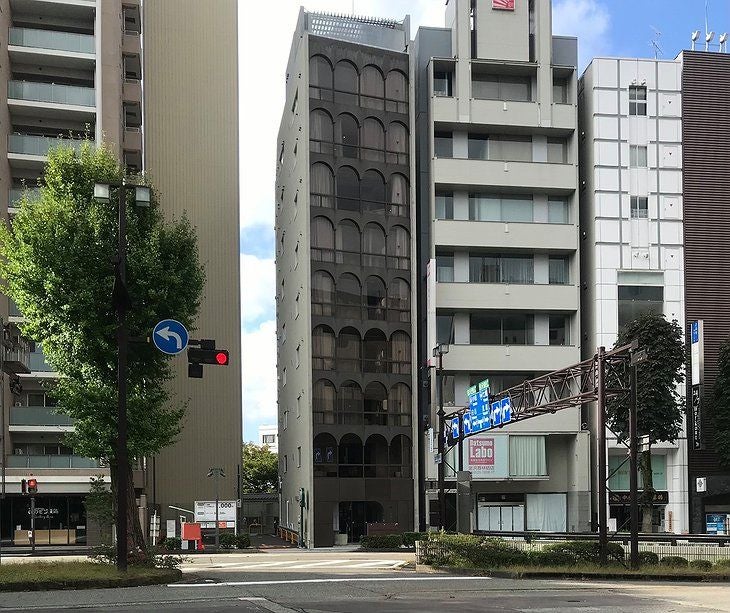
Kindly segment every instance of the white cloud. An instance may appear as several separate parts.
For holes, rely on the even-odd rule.
[[[272,319],[275,314],[275,264],[273,258],[261,258],[248,254],[240,254],[242,275],[241,292],[242,315],[244,326],[255,323],[263,318]]]
[[[277,388],[276,365],[276,321],[267,321],[262,323],[255,329],[243,332],[242,345],[244,347],[242,363],[243,379],[243,411],[245,440],[256,440],[256,429],[258,425],[266,423],[271,424],[277,423]]]
[[[579,71],[583,70],[587,63],[594,57],[608,54],[610,50],[608,35],[610,24],[610,17],[609,12],[604,3],[598,0],[556,0],[553,5],[553,31],[555,35],[569,35],[578,37],[579,59]]]

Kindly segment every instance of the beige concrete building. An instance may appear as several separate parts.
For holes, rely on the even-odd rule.
[[[159,457],[143,460],[134,476],[143,516],[155,504],[166,518],[178,516],[166,507],[172,503],[190,509],[194,500],[212,497],[212,485],[204,478],[209,466],[223,466],[229,478],[222,484],[222,497],[235,498],[241,439],[240,335],[238,231],[237,80],[237,17],[235,0],[215,0],[215,11],[205,2],[159,0],[143,3],[139,0],[1,0],[0,31],[8,32],[8,44],[0,49],[0,134],[7,142],[7,155],[0,154],[0,210],[12,216],[24,184],[33,186],[41,174],[48,149],[61,135],[72,142],[85,136],[110,144],[131,172],[148,171],[161,192],[166,213],[176,217],[185,212],[198,231],[201,258],[206,267],[207,282],[195,336],[215,339],[232,353],[232,368],[208,368],[203,380],[187,380],[185,356],[176,358],[175,395],[190,402],[184,430],[179,442]],[[41,483],[36,505],[44,510],[37,522],[37,543],[79,544],[87,542],[83,497],[92,474],[109,475],[95,460],[79,457],[63,444],[64,434],[74,428],[71,420],[54,412],[53,401],[43,386],[57,376],[45,361],[40,346],[20,337],[17,325],[23,318],[12,303],[0,301],[6,336],[14,346],[5,357],[4,441],[7,497],[1,509],[0,536],[4,545],[27,543],[28,499],[20,496],[20,480],[32,473]]]

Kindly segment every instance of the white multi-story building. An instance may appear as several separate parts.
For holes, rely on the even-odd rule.
[[[588,67],[580,80],[578,101],[581,138],[581,171],[580,220],[583,239],[581,244],[583,348],[584,357],[589,357],[597,346],[612,347],[622,326],[643,312],[651,310],[664,314],[669,321],[676,320],[684,330],[684,275],[682,173],[682,60],[624,59],[596,58]],[[659,443],[653,449],[652,459],[654,487],[660,494],[654,518],[654,530],[680,533],[688,531],[687,468],[687,438],[683,435],[676,443]],[[608,472],[618,471],[610,480],[609,515],[621,527],[628,515],[628,507],[623,504],[620,493],[629,487],[628,461],[619,468],[626,456],[626,448],[609,431]]]
[[[278,453],[278,425],[274,424],[275,425],[261,425],[258,429],[258,442],[259,446],[265,446],[273,453]]]

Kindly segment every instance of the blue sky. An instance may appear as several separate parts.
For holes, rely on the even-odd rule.
[[[258,425],[276,422],[275,321],[274,215],[275,147],[279,121],[283,106],[285,69],[292,37],[299,10],[299,0],[279,0],[275,2],[251,2],[239,0],[241,134],[241,244],[243,331],[243,380],[244,440],[256,440]],[[689,48],[691,30],[700,30],[704,41],[705,17],[705,0],[553,0],[553,30],[555,34],[578,35],[581,71],[594,56],[652,57],[654,53],[650,40],[657,39],[664,59],[673,59],[682,49]],[[419,25],[443,26],[444,0],[312,0],[306,2],[307,10],[401,18],[406,14],[411,14],[412,36]],[[730,0],[708,0],[709,27],[719,33],[730,30]],[[252,91],[250,84],[257,84],[256,91]]]

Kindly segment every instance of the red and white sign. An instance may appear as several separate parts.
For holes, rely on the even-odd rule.
[[[473,438],[469,440],[469,464],[472,466],[494,466],[495,460],[494,438],[473,439]]]
[[[515,11],[515,0],[492,0],[492,8],[498,10],[506,10]]]

